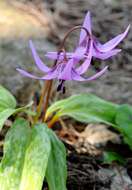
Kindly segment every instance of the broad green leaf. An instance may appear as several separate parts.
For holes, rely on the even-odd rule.
[[[67,174],[66,157],[66,152],[65,148],[63,144],[57,137],[51,129],[48,129],[48,132],[51,144],[51,150],[50,155],[46,172],[46,178],[49,186],[49,190],[66,190],[66,184]]]
[[[6,136],[5,140],[4,149],[4,156],[1,163],[0,168],[0,190],[41,190],[46,169],[50,152],[50,141],[47,134],[47,130],[45,125],[38,124],[32,128],[29,127],[28,122],[22,119],[18,119],[13,125],[10,129]]]
[[[15,110],[15,114],[21,112],[29,113],[30,115],[34,115],[36,113],[28,109],[33,105],[33,101],[32,101],[25,106],[18,108]]]
[[[55,113],[56,117],[67,116],[69,116],[77,120],[78,121],[87,123],[92,122],[96,122],[94,123],[100,122],[112,125],[114,126],[114,123],[116,111],[118,107],[118,105],[112,103],[104,100],[98,97],[91,94],[79,94],[81,95],[77,95],[71,96],[71,97],[64,100],[61,100],[51,105],[48,109],[46,114],[46,118],[47,118],[54,113]]]
[[[104,161],[102,162],[109,164],[113,163],[115,161],[121,164],[124,164],[125,163],[125,159],[120,155],[118,153],[114,152],[106,151],[108,152],[104,152],[103,155]]]
[[[12,115],[15,111],[16,103],[16,101],[12,94],[10,92],[0,85],[0,131],[2,127],[7,118]]]
[[[29,114],[31,113],[28,110],[29,106],[30,108],[33,103],[34,102],[31,102],[27,105],[23,107],[15,109],[16,107],[16,101],[12,94],[10,92],[0,85],[0,130],[1,130],[4,124],[4,123],[7,119],[9,117],[13,114],[15,114],[19,112],[25,112]]]
[[[130,147],[132,150],[132,107],[128,105],[122,105],[122,107],[121,105],[117,111],[116,120],[117,127],[116,128],[123,134],[124,140]]]
[[[1,130],[4,124],[8,117],[10,117],[15,111],[15,109],[11,109],[10,108],[6,109],[1,112],[0,113],[0,130]]]
[[[11,108],[15,108],[16,106],[16,101],[13,95],[6,89],[0,85],[0,111],[4,110],[2,109]]]
[[[50,142],[47,131],[47,126],[43,124],[39,124],[32,128],[32,133],[31,137],[30,144],[27,149],[25,157],[25,161],[23,170],[21,182],[20,186],[20,190],[41,190],[42,188],[44,178],[48,162],[48,160],[51,148]]]
[[[30,141],[31,131],[28,125],[28,121],[27,123],[25,120],[19,119],[13,125],[8,132],[5,138],[4,149],[4,154],[3,158],[1,162],[0,169],[0,190],[18,190],[20,185],[21,177],[24,163],[25,157],[25,153],[27,148]]]
[[[23,107],[15,109],[9,108],[3,109],[0,113],[0,130],[1,130],[4,124],[8,117],[9,117],[14,114],[21,112],[24,112],[31,115],[31,114],[32,113],[28,112],[28,108],[32,105],[32,102],[27,105]]]

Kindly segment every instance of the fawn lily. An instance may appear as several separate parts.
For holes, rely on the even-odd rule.
[[[88,13],[87,13],[82,26],[83,27],[87,29],[89,33],[89,39],[86,38],[88,38],[86,32],[82,29],[81,29],[79,41],[78,45],[78,49],[84,47],[82,48],[86,48],[85,49],[83,57],[87,58],[88,54],[87,54],[88,52],[87,47],[87,43],[90,43],[92,40],[93,45],[92,56],[99,59],[104,60],[105,60],[115,55],[121,51],[121,49],[115,49],[118,44],[126,37],[130,28],[130,25],[128,25],[128,26],[124,32],[118,35],[109,41],[104,44],[101,44],[97,39],[92,33],[91,20],[91,16],[89,11]],[[57,56],[57,52],[47,52],[47,54],[45,56],[49,58],[55,60]],[[68,58],[72,58],[74,54],[73,52],[69,53],[68,51],[66,54]],[[60,57],[61,60],[63,55],[64,56],[63,52]]]
[[[35,63],[39,70],[43,72],[44,74],[44,76],[40,77],[34,75],[26,71],[19,68],[17,68],[17,72],[18,71],[23,75],[30,78],[44,80],[50,80],[55,79],[57,78],[60,82],[59,87],[58,85],[58,90],[63,90],[64,92],[64,81],[68,80],[85,81],[90,81],[95,79],[99,77],[107,70],[107,66],[103,68],[103,69],[92,76],[87,78],[82,77],[81,74],[84,74],[82,73],[86,72],[90,65],[91,61],[93,45],[91,42],[89,49],[89,59],[85,59],[83,63],[79,66],[77,68],[77,64],[80,59],[80,58],[84,52],[84,49],[77,49],[73,55],[74,56],[70,59],[67,59],[64,55],[63,58],[57,60],[57,62],[54,66],[50,68],[44,64],[38,55],[36,51],[32,42],[31,41],[29,42],[33,57],[35,61]],[[80,57],[79,54],[79,50],[80,50]],[[59,54],[58,57],[59,59]],[[61,56],[61,53],[60,54]]]

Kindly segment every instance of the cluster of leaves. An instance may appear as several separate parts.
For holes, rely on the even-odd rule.
[[[78,95],[74,95],[64,100],[57,101],[48,108],[46,116],[47,118],[54,113],[54,116],[56,119],[60,117],[68,116],[80,122],[91,123],[103,123],[109,125],[113,127],[122,135],[124,143],[128,144],[128,145],[132,151],[132,108],[131,106],[126,104],[122,105],[115,104],[104,100],[94,95],[90,94],[82,94]],[[118,160],[119,162],[123,163],[121,157],[117,154],[119,153],[112,152],[108,152],[104,154],[104,157],[106,162],[110,162],[114,160]]]
[[[50,190],[66,190],[66,179],[67,175],[66,160],[66,155],[65,148],[63,144],[57,137],[52,130],[48,128],[46,124],[39,123],[31,127],[29,124],[29,122],[21,118],[17,118],[7,133],[5,138],[4,147],[4,155],[1,161],[0,166],[0,190],[30,190],[28,189],[37,190],[41,190],[42,188],[44,177],[46,178],[48,185]],[[6,119],[11,115],[21,111],[25,110],[28,106],[21,108],[16,109],[16,101],[14,97],[4,88],[0,85],[0,126],[1,129]]]
[[[64,100],[57,101],[48,108],[46,115],[47,119],[53,112],[55,115],[54,117],[58,118],[64,116],[68,116],[80,122],[87,123],[91,123],[89,122],[96,123],[103,123],[112,126],[122,134],[124,138],[124,142],[128,144],[132,150],[132,108],[131,106],[126,104],[124,105],[118,105],[104,100],[94,95],[90,94],[81,94],[79,95],[74,95]]]
[[[63,144],[57,137],[52,130],[48,128],[46,124],[42,123],[38,123],[33,126],[30,126],[29,122],[22,118],[16,117],[16,120],[8,131],[5,138],[4,149],[4,154],[0,164],[0,190],[30,190],[28,189],[36,190],[41,190],[42,188],[44,178],[46,178],[49,188],[49,190],[66,190],[66,179],[67,175],[66,160],[66,153],[65,148]],[[132,107],[128,105],[119,105],[111,103],[91,94],[81,94],[72,96],[64,100],[57,101],[48,108],[46,115],[47,119],[53,115],[53,120],[62,117],[70,117],[80,122],[87,123],[103,123],[112,126],[122,134],[124,142],[129,145],[130,149],[132,149]],[[16,101],[14,97],[4,88],[0,85],[0,130],[7,118],[13,114],[23,111],[28,113],[28,109],[31,104],[21,108],[16,108]],[[110,162],[117,159],[122,160],[117,153],[109,153],[105,154],[106,161]]]

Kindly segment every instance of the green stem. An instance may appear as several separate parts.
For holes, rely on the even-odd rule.
[[[49,80],[48,83],[49,81],[48,85],[47,94],[44,106],[43,111],[44,115],[43,113],[42,121],[45,122],[45,116],[46,112],[49,102],[51,92],[53,80]]]
[[[45,116],[46,112],[49,102],[51,91],[53,80],[48,80],[50,81],[46,81],[44,87],[43,87],[39,103],[37,107],[37,113],[34,119],[34,123],[36,123],[38,121],[42,111],[43,102],[44,102],[44,106],[43,110],[42,121],[45,122]],[[61,44],[59,49],[57,58],[54,63],[54,67],[57,63],[58,59],[61,52],[64,52],[65,59],[66,59],[66,55],[64,47],[65,42],[69,35],[69,34],[75,30],[79,29],[83,29],[86,33],[88,38],[88,35],[90,38],[89,30],[88,32],[87,28],[80,26],[76,26],[72,28],[66,33],[66,34]],[[45,96],[46,98],[45,103],[44,100]],[[47,93],[47,97],[46,95]]]
[[[34,118],[34,122],[35,124],[38,120],[41,114],[41,111],[43,103],[44,97],[46,93],[48,86],[48,81],[46,81],[42,89],[41,95],[39,103],[37,107],[37,113],[35,117]]]

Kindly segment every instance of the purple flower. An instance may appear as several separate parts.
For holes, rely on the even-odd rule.
[[[66,56],[61,57],[62,53],[60,53],[60,59],[58,60],[56,65],[51,68],[50,68],[44,64],[38,55],[33,45],[32,41],[29,42],[29,43],[36,66],[37,64],[38,69],[44,73],[44,76],[40,77],[34,75],[26,71],[19,68],[17,68],[17,72],[18,71],[23,75],[30,78],[43,80],[47,80],[56,79],[56,78],[60,81],[60,85],[58,86],[59,90],[63,89],[64,85],[64,81],[67,80],[86,81],[90,81],[95,79],[99,77],[107,70],[107,66],[103,69],[91,77],[85,78],[81,76],[89,67],[91,62],[92,52],[92,45],[90,46],[89,55],[89,59],[85,59],[83,63],[79,66],[78,65],[78,64],[80,60],[80,56],[83,51],[83,48],[81,53],[81,50],[82,49],[77,49],[74,54],[72,58],[67,60],[65,57]],[[79,54],[80,52],[80,55]]]
[[[68,80],[85,81],[90,81],[95,79],[101,76],[107,70],[108,66],[104,67],[103,69],[92,76],[87,78],[82,76],[89,68],[91,64],[92,57],[95,57],[100,59],[103,60],[107,59],[121,51],[120,49],[115,49],[118,44],[125,38],[128,33],[130,26],[130,24],[127,28],[124,33],[120,34],[111,40],[105,43],[106,44],[101,44],[92,33],[90,12],[88,12],[84,20],[80,34],[78,45],[74,52],[64,52],[64,51],[60,53],[56,52],[49,52],[45,55],[49,58],[53,60],[56,60],[56,64],[52,67],[50,68],[44,64],[38,55],[31,41],[29,42],[33,57],[38,68],[38,69],[44,73],[45,74],[41,77],[36,76],[26,71],[19,68],[17,68],[17,72],[18,71],[23,75],[34,79],[47,80],[58,79],[60,82],[58,89],[64,91],[64,81]]]
[[[87,29],[89,33],[89,38],[87,35],[85,30],[83,29],[81,29],[79,41],[78,46],[78,51],[79,53],[79,48],[82,49],[83,49],[84,54],[82,55],[81,56],[85,58],[89,58],[89,48],[88,44],[92,44],[93,47],[92,52],[92,57],[99,58],[97,59],[105,60],[115,55],[121,51],[121,49],[116,49],[116,47],[127,35],[130,28],[130,25],[128,25],[128,26],[124,32],[118,35],[109,41],[104,44],[101,44],[97,39],[92,33],[91,22],[91,16],[89,11],[88,13],[87,13],[82,26],[83,27]],[[45,56],[49,58],[55,60],[57,56],[57,52],[47,52],[47,54]],[[74,52],[69,53],[68,51],[66,54],[66,55],[68,58],[72,58],[74,56]],[[60,59],[64,56],[63,52],[60,57]]]

